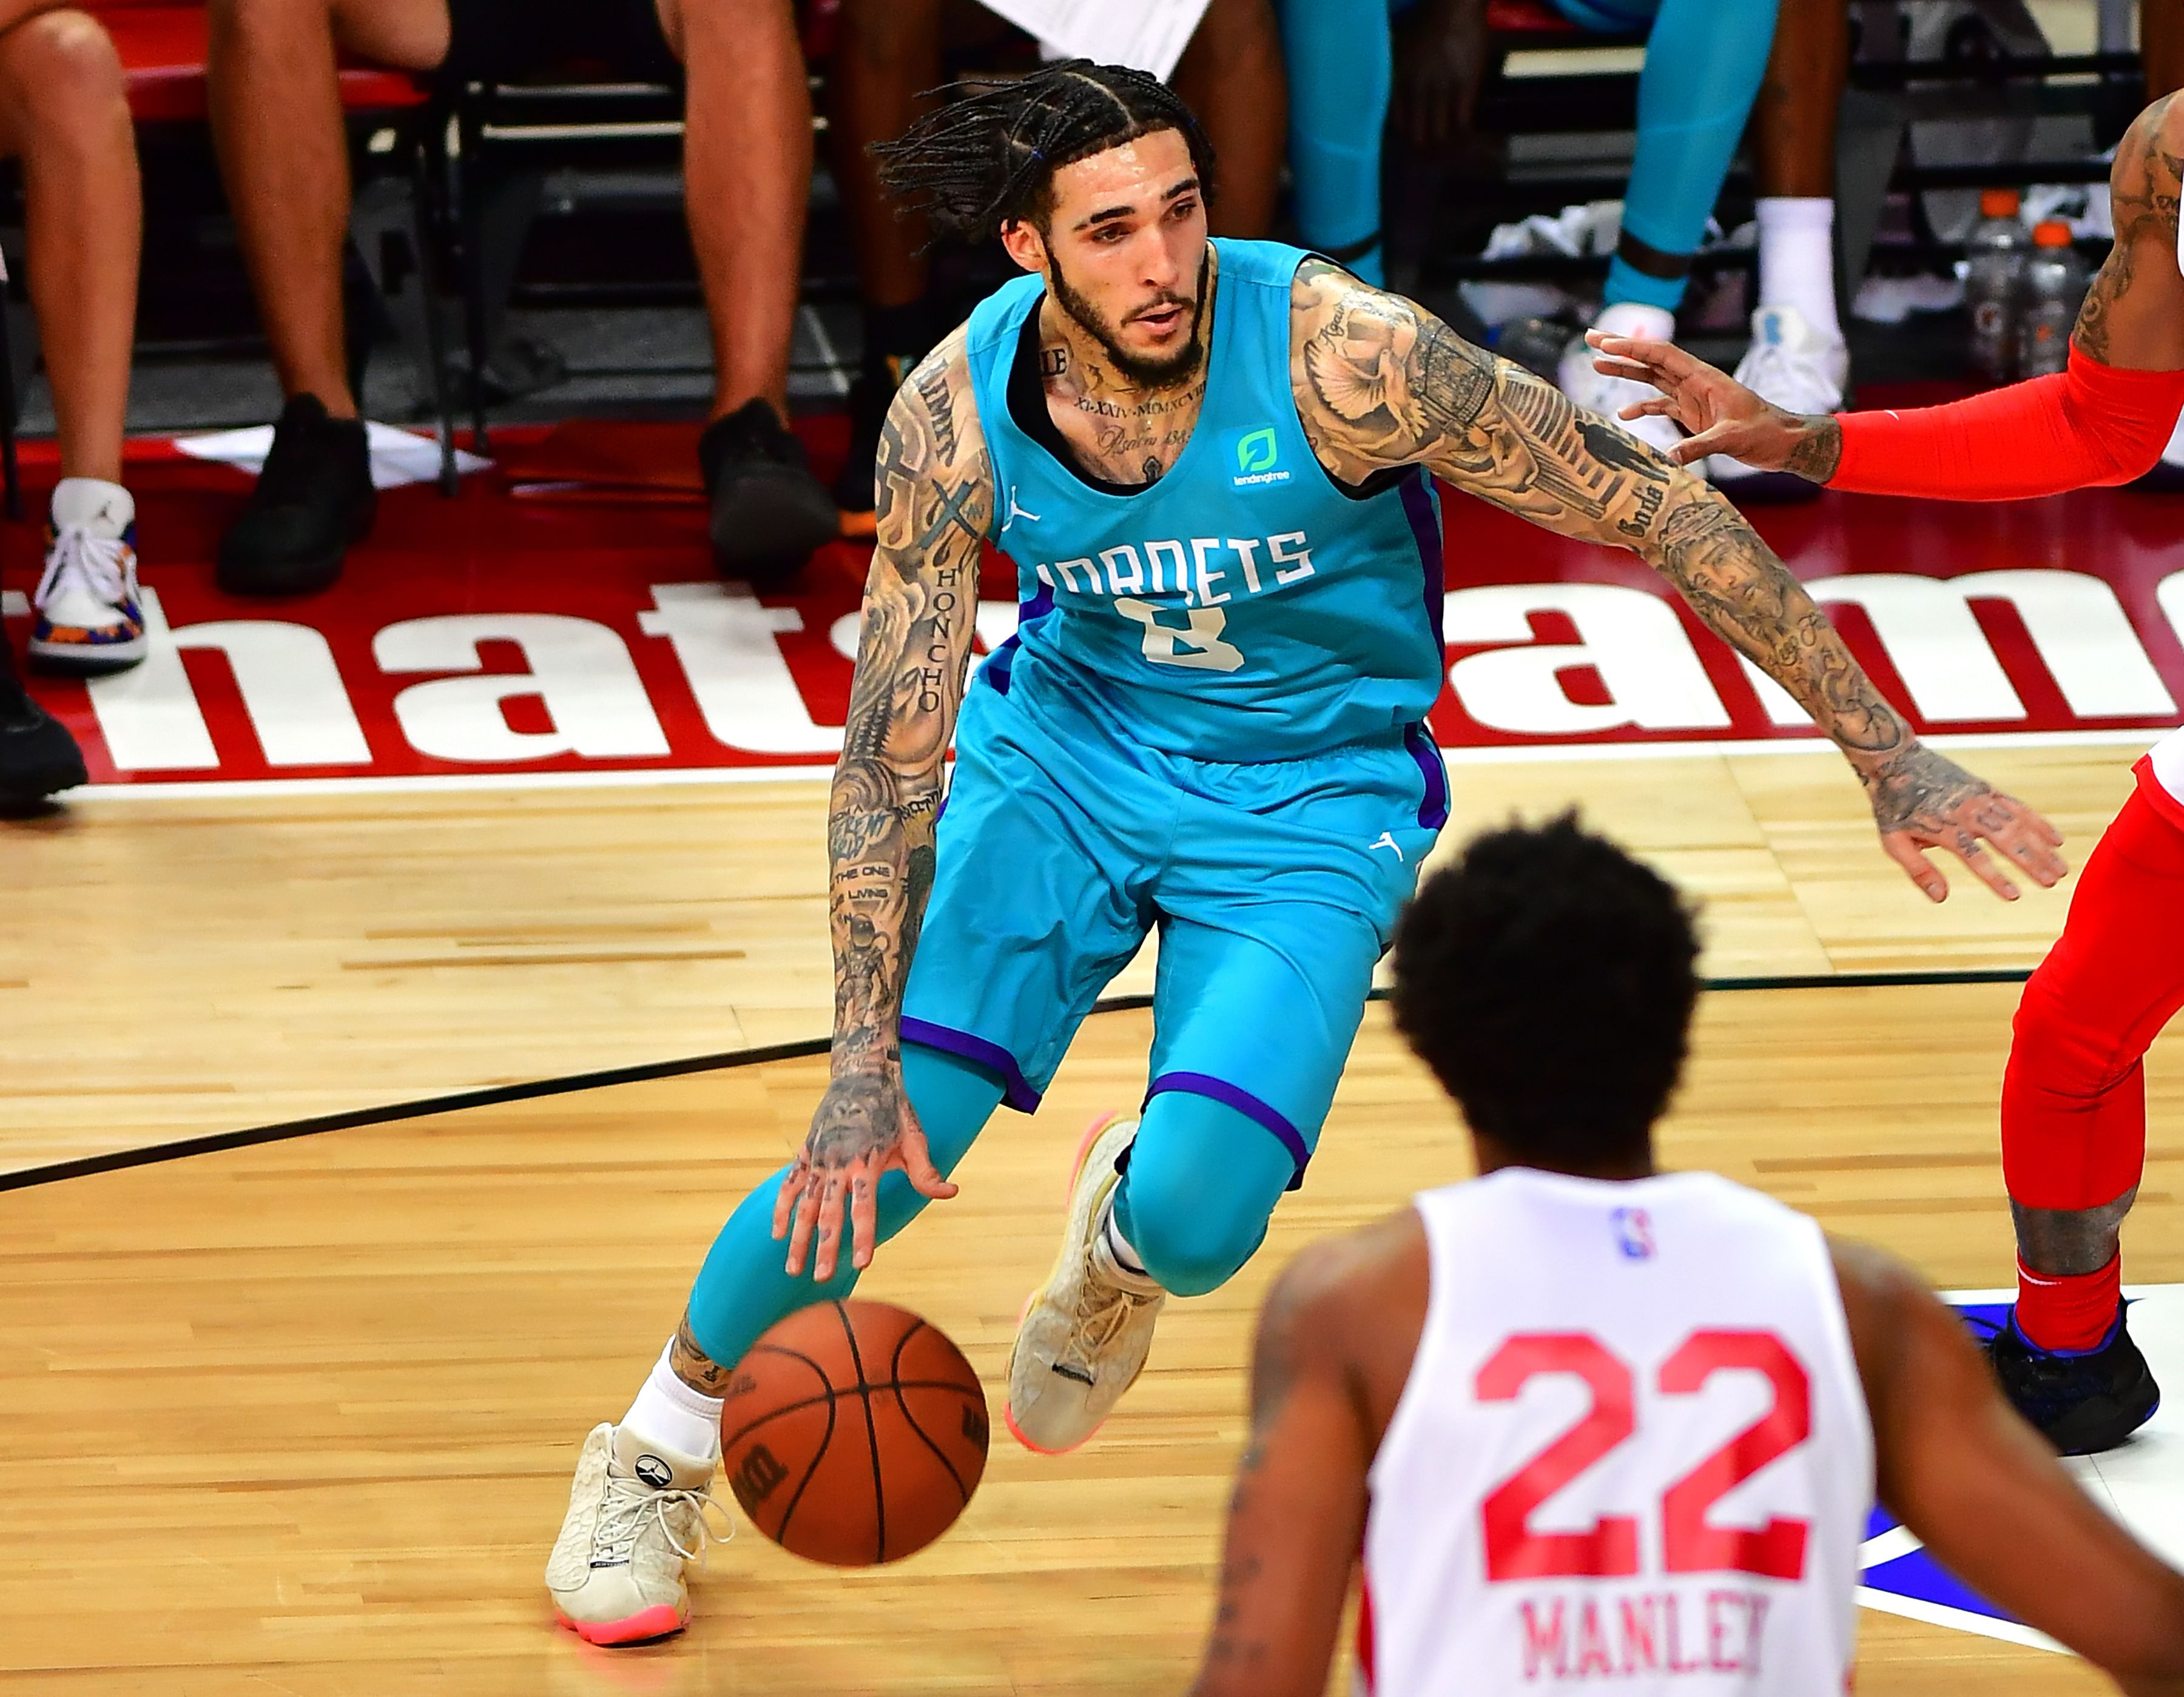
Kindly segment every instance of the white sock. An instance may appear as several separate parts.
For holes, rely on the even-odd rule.
[[[81,477],[66,477],[56,483],[49,507],[56,528],[71,525],[85,526],[95,536],[111,540],[120,539],[134,519],[133,498],[123,486],[101,480]]]
[[[707,1397],[682,1383],[671,1368],[672,1341],[660,1355],[621,1422],[649,1440],[696,1460],[717,1460],[722,1453],[720,1422],[724,1399]]]
[[[1674,330],[1674,314],[1667,309],[1637,302],[1619,302],[1605,306],[1595,320],[1594,326],[1612,336],[1657,340],[1672,340]]]
[[[1140,1276],[1147,1276],[1147,1271],[1140,1259],[1124,1237],[1115,1216],[1112,1191],[1105,1206],[1106,1216],[1103,1228],[1109,1250],[1123,1271]]]
[[[1843,338],[1836,302],[1832,242],[1835,203],[1831,197],[1758,198],[1756,208],[1759,242],[1759,306],[1794,308],[1813,329],[1840,342]]]

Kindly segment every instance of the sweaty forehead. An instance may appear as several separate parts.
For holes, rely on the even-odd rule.
[[[1112,209],[1126,209],[1142,213],[1156,206],[1176,186],[1195,175],[1187,144],[1179,131],[1169,128],[1153,132],[1064,166],[1056,172],[1051,186],[1054,225],[1066,229]]]

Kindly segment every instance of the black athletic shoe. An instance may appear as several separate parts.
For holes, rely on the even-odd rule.
[[[0,807],[18,808],[35,804],[55,793],[85,783],[87,773],[81,754],[68,732],[31,699],[16,676],[9,657],[0,648]]]
[[[860,515],[875,510],[875,468],[884,419],[902,383],[947,332],[950,325],[943,307],[928,295],[906,303],[886,306],[866,303],[862,311],[862,362],[849,392],[852,437],[849,453],[832,491],[842,512]]]
[[[764,398],[755,398],[710,425],[699,440],[699,457],[710,510],[709,528],[716,567],[724,576],[745,580],[755,589],[777,588],[795,576],[816,549],[840,535],[840,515],[827,488],[811,470],[804,448]]]
[[[220,544],[216,581],[228,593],[258,596],[298,595],[324,589],[339,579],[347,548],[370,532],[377,502],[371,480],[365,426],[360,420],[332,420],[316,397],[302,393],[289,399],[276,426],[273,444],[246,506]]]
[[[894,393],[868,374],[853,381],[849,398],[851,432],[847,456],[832,488],[833,498],[841,511],[857,515],[875,510],[876,471],[883,426]]]
[[[2013,1318],[1988,1340],[1986,1350],[2007,1399],[2064,1455],[2089,1455],[2113,1449],[2148,1421],[2158,1408],[2160,1393],[2145,1359],[2129,1335],[2121,1311],[2108,1339],[2097,1349],[2082,1354],[2059,1355],[2037,1349],[2018,1331]]]

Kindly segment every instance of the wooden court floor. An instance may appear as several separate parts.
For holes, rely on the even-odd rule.
[[[1055,1461],[998,1443],[986,1485],[956,1533],[896,1570],[844,1576],[800,1564],[745,1532],[697,1583],[698,1621],[681,1642],[616,1655],[554,1630],[538,1583],[582,1433],[624,1408],[722,1214],[801,1139],[823,1063],[782,1060],[471,1107],[40,1182],[50,1164],[463,1092],[822,1038],[828,1013],[820,784],[223,798],[96,798],[0,829],[0,879],[13,897],[0,959],[0,1405],[15,1416],[0,1479],[16,1555],[0,1588],[0,1684],[53,1693],[1139,1693],[1182,1689],[1206,1620],[1221,1502],[1242,1428],[1244,1343],[1264,1281],[1310,1236],[1371,1216],[1463,1170],[1451,1114],[1372,1010],[1308,1188],[1284,1205],[1266,1250],[1228,1288],[1171,1311],[1147,1377],[1095,1445]],[[1670,1165],[1715,1166],[1909,1257],[1941,1284],[1998,1285],[2011,1266],[1992,1124],[2014,983],[1725,989],[1707,998],[1696,1063],[1663,1151]],[[2004,907],[1971,887],[1931,910],[1876,853],[1858,791],[1828,754],[1458,765],[1449,836],[1572,801],[1706,901],[1707,969],[1731,978],[2029,967],[2060,927],[2066,891]],[[1020,1299],[1050,1260],[1066,1164],[1081,1121],[1142,1090],[1147,1015],[1097,1015],[1036,1119],[1004,1116],[960,1174],[966,1191],[889,1249],[866,1288],[926,1312],[997,1386]],[[2098,1689],[2065,1658],[1868,1613],[1859,1684],[1866,1694]],[[2132,748],[1975,750],[1966,761],[2051,812],[2081,855],[2127,792]],[[2184,1279],[2177,1215],[2184,1049],[2157,1049],[2150,1070],[2157,1133],[2131,1242],[2135,1279]],[[1149,988],[1142,961],[1116,988]]]
[[[1,1196],[0,1404],[14,1413],[0,1479],[15,1555],[0,1593],[0,1670],[24,1693],[552,1694],[1136,1694],[1182,1689],[1206,1622],[1225,1482],[1243,1431],[1245,1340],[1265,1280],[1309,1237],[1366,1219],[1466,1170],[1453,1115],[1373,1007],[1306,1189],[1285,1202],[1264,1252],[1228,1288],[1171,1310],[1146,1377],[1096,1442],[1070,1458],[1034,1458],[1000,1437],[985,1484],[956,1533],[893,1570],[844,1575],[800,1563],[744,1531],[696,1583],[697,1620],[682,1640],[619,1654],[588,1649],[552,1626],[539,1584],[577,1441],[594,1420],[616,1418],[674,1319],[694,1266],[725,1209],[796,1143],[823,1075],[816,1059],[755,1065],[379,1124],[36,1185]],[[1694,1065],[1663,1143],[1669,1164],[1712,1166],[1906,1255],[1944,1284],[1999,1283],[2010,1263],[1992,1119],[2013,985],[1722,990],[1706,999]],[[999,1384],[1019,1301],[1049,1263],[1075,1128],[1142,1088],[1147,1014],[1095,1015],[1039,1116],[1002,1116],[957,1174],[964,1190],[887,1249],[864,1288],[926,1313],[961,1342],[992,1393]],[[2049,1694],[2102,1689],[2068,1658],[1866,1612],[1861,1692]],[[2158,1138],[2131,1241],[2136,1278],[2184,1278],[2177,1187],[2184,1142]],[[2156,1123],[2176,1124],[2184,1077],[2172,1047],[2151,1068]]]
[[[831,971],[825,932],[822,782],[592,789],[520,788],[220,798],[92,797],[33,821],[0,821],[0,887],[11,898],[0,938],[0,1180],[9,1171],[206,1135],[538,1079],[824,1037],[831,1017]],[[2031,967],[2060,929],[2068,887],[2004,905],[1959,875],[1951,900],[1931,907],[1879,853],[1859,790],[1831,751],[1454,763],[1447,848],[1514,812],[1538,819],[1582,798],[1588,819],[1646,856],[1705,903],[1706,968],[1719,976]],[[2128,793],[2137,745],[1970,748],[1959,758],[2050,813],[2081,857]],[[1141,961],[1115,988],[1150,988]]]

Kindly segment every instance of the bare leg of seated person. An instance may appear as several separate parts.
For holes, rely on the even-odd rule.
[[[210,0],[209,95],[212,122],[225,186],[286,403],[259,486],[220,547],[219,582],[232,593],[291,594],[325,588],[339,576],[347,547],[368,531],[376,511],[364,431],[346,376],[341,275],[351,195],[348,147],[337,75],[337,47],[391,66],[422,71],[438,65],[448,53],[450,29],[446,0]]]
[[[1837,115],[1847,76],[1849,38],[1847,0],[1780,0],[1774,39],[1753,116],[1759,257],[1758,298],[1752,320],[1752,342],[1737,368],[1739,381],[1774,403],[1803,413],[1830,413],[1842,407],[1848,387],[1848,350],[1839,318],[1834,278],[1835,163]],[[1718,455],[1708,461],[1709,475],[1736,499],[1804,500],[1817,494],[1817,486],[1782,474],[1757,471]]]
[[[42,666],[81,673],[114,670],[142,657],[142,626],[136,583],[132,502],[120,479],[141,233],[142,188],[119,63],[104,30],[81,12],[0,7],[0,153],[21,159],[29,229],[29,281],[40,321],[58,432],[62,476],[52,504],[53,535],[37,590],[31,650]],[[69,732],[31,701],[18,679],[4,640],[0,640],[0,807],[16,808],[82,783],[86,772]]]
[[[133,500],[120,481],[141,238],[142,196],[132,131],[118,57],[103,27],[82,12],[55,8],[11,18],[0,8],[0,153],[21,160],[28,223],[28,270],[57,420],[62,476],[53,497],[48,551],[36,593],[30,656],[41,669],[85,676],[122,670],[143,657],[144,630],[136,581]],[[39,782],[56,775],[65,733],[20,730],[0,761],[17,765],[36,743],[52,757],[34,761]],[[35,787],[20,770],[13,782],[0,773],[0,790]],[[26,725],[20,709],[0,716]]]
[[[712,417],[699,448],[711,510],[710,528],[716,565],[726,574],[766,588],[794,577],[814,550],[839,534],[839,514],[787,426],[788,360],[799,298],[803,230],[811,173],[811,110],[804,60],[789,0],[658,0],[661,26],[686,70],[685,203],[712,332],[716,373]]]
[[[1287,92],[1279,31],[1269,0],[1212,0],[1176,68],[1173,86],[1198,114],[1218,163],[1218,195],[1208,206],[1209,226],[1216,235],[1263,240],[1271,226],[1286,141]]]
[[[828,75],[830,158],[854,242],[863,309],[863,354],[851,397],[851,448],[832,492],[844,512],[870,513],[875,504],[875,465],[883,418],[900,382],[950,327],[930,292],[930,268],[920,248],[923,231],[898,216],[896,205],[883,191],[871,145],[896,140],[927,105],[916,97],[942,81],[943,0],[844,0]]]

